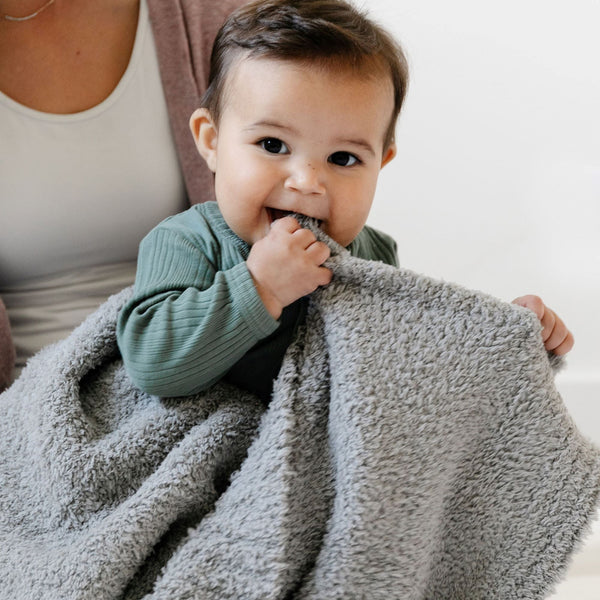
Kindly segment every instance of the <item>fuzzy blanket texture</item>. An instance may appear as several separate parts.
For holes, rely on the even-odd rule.
[[[112,297],[68,338],[35,356],[17,382],[0,396],[0,597],[4,600],[176,600],[491,599],[544,598],[552,591],[593,518],[600,491],[600,452],[577,431],[555,387],[553,369],[541,341],[539,324],[533,314],[485,295],[403,270],[354,258],[332,243],[334,281],[312,295],[307,319],[286,356],[269,407],[230,385],[220,384],[194,397],[162,399],[139,392],[127,379],[114,341],[117,312],[131,291]]]

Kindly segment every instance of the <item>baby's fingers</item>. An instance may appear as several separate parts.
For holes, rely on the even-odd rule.
[[[327,285],[331,282],[333,274],[331,270],[325,267],[319,267],[319,281],[318,285],[323,286]]]
[[[554,312],[547,308],[546,309],[546,313],[552,313],[554,317],[553,326],[548,336],[544,341],[546,350],[551,351],[555,354],[560,356],[568,353],[572,348],[574,344],[574,340],[573,336],[564,323]]]
[[[312,262],[317,265],[322,265],[330,256],[331,252],[329,248],[325,243],[316,240],[306,248],[306,252]]]
[[[542,317],[540,319],[542,326],[542,338],[546,346],[549,340],[556,328],[557,322],[557,317],[554,311],[550,310],[548,307],[544,306]]]
[[[546,350],[551,351],[557,355],[562,355],[566,354],[573,348],[574,342],[574,338],[560,317],[553,311],[544,304],[540,297],[533,295],[526,295],[513,300],[513,303],[529,309],[533,311],[539,319],[542,326],[542,337]]]
[[[539,296],[533,295],[527,295],[516,298],[513,303],[529,309],[534,312],[540,321],[542,326],[542,338],[545,342],[553,330],[555,318],[553,311],[548,310]]]
[[[559,356],[562,356],[570,352],[574,345],[574,337],[570,331],[567,334],[567,336],[561,344],[551,351],[555,354]]]
[[[544,315],[545,310],[545,306],[543,302],[539,296],[531,295],[526,295],[517,298],[511,302],[513,303],[531,310],[535,313],[540,321],[541,321]]]

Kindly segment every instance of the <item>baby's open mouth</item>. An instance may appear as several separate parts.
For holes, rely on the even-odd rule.
[[[288,211],[274,208],[269,208],[267,209],[271,223],[272,223],[276,220],[283,218],[289,215],[300,214],[302,213],[296,213],[292,211]],[[322,222],[322,220],[315,219],[319,227]],[[307,215],[302,215],[305,216]]]
[[[269,217],[271,222],[275,222],[274,221],[285,217],[285,216],[293,214],[291,211],[287,211],[273,208],[268,208]]]

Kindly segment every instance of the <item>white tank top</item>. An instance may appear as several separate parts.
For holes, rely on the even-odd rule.
[[[142,0],[133,50],[127,70],[110,96],[97,106],[79,113],[63,115],[43,113],[21,105],[0,92],[0,295],[7,306],[20,367],[29,356],[45,345],[65,336],[106,298],[134,280],[138,245],[144,235],[162,219],[187,207],[186,193],[171,132],[146,2]]]

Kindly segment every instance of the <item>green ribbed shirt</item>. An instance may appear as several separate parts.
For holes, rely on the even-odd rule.
[[[250,247],[230,229],[222,217],[216,202],[205,202],[166,219],[151,231],[140,244],[133,296],[120,312],[117,325],[117,339],[127,372],[137,386],[148,393],[166,397],[187,395],[204,390],[217,381],[224,379],[267,400],[287,349],[304,314],[307,299],[301,299],[284,309],[280,319],[274,319],[264,307],[246,265]],[[348,249],[355,256],[397,265],[396,245],[392,238],[366,225]]]

